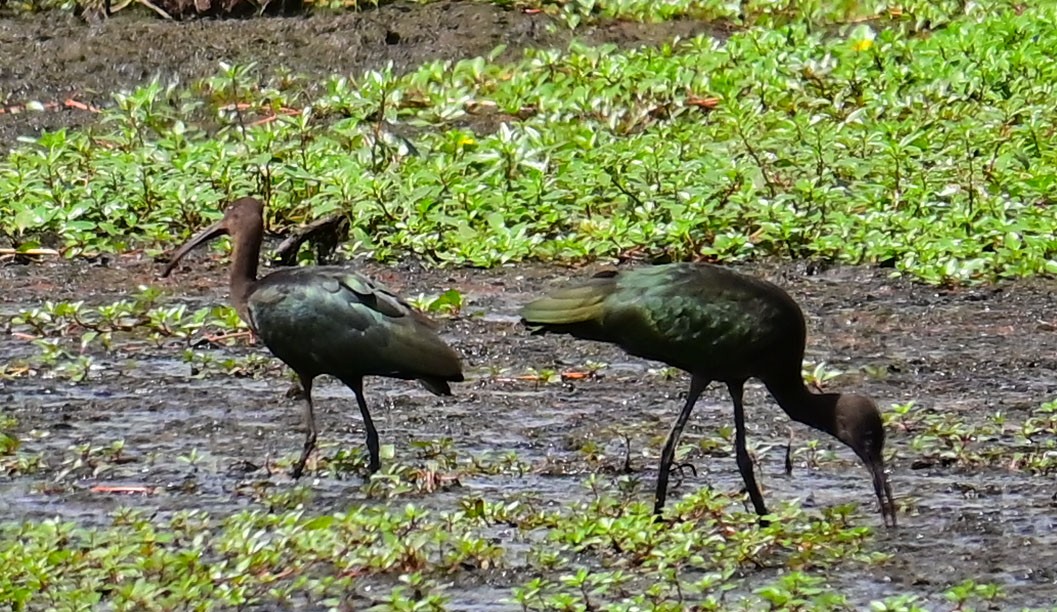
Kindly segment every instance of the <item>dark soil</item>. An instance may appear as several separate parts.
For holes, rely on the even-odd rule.
[[[496,270],[424,271],[413,265],[396,268],[365,264],[357,267],[408,296],[456,287],[467,301],[462,316],[443,323],[444,335],[464,357],[469,377],[452,398],[437,399],[412,383],[378,378],[368,380],[367,396],[385,444],[394,444],[397,460],[409,460],[412,441],[453,438],[458,455],[515,451],[536,469],[522,477],[469,477],[462,486],[497,496],[525,491],[555,501],[584,495],[582,477],[600,467],[578,450],[590,439],[601,445],[603,469],[621,469],[628,435],[632,467],[642,480],[640,495],[648,500],[659,450],[688,383],[684,376],[668,381],[646,372],[658,365],[627,357],[611,346],[551,336],[531,337],[515,322],[517,304],[566,277],[588,275],[593,268],[565,271],[529,266]],[[88,522],[105,521],[105,512],[124,504],[168,510],[191,506],[229,513],[246,502],[236,493],[246,461],[259,466],[269,457],[296,455],[302,439],[300,402],[283,396],[290,385],[288,372],[277,367],[262,379],[214,376],[192,379],[179,342],[100,358],[92,382],[77,384],[56,380],[25,379],[2,383],[0,394],[25,431],[47,431],[47,438],[28,440],[26,449],[61,458],[73,444],[106,445],[123,438],[131,461],[75,486],[47,493],[35,476],[0,483],[0,518],[62,516]],[[951,583],[968,578],[1005,585],[1009,605],[1047,605],[1057,599],[1054,479],[1000,467],[971,469],[920,464],[906,432],[890,431],[892,482],[902,511],[899,530],[882,529],[866,473],[846,448],[788,420],[757,383],[746,394],[751,443],[760,462],[759,475],[770,503],[799,498],[807,509],[859,502],[859,522],[878,526],[876,548],[896,555],[870,575],[846,574],[832,578],[856,602],[906,592],[935,598]],[[887,278],[883,271],[839,267],[808,276],[803,265],[747,268],[786,287],[802,305],[810,323],[808,357],[847,372],[834,388],[857,388],[877,398],[882,408],[911,400],[926,408],[954,413],[970,427],[999,410],[1013,419],[1057,394],[1057,335],[1043,318],[1057,311],[1053,282],[1023,281],[987,288],[946,291]],[[194,306],[225,301],[222,262],[156,281],[157,268],[129,257],[108,269],[75,264],[12,266],[0,270],[0,315],[50,299],[81,299],[100,304],[122,298],[126,288],[155,284]],[[363,446],[363,432],[350,392],[332,380],[322,378],[316,389],[322,453]],[[731,422],[726,392],[716,384],[703,397],[684,438],[689,444]],[[737,492],[742,484],[732,457],[697,458],[698,477],[689,476],[674,497],[706,485]],[[595,379],[544,385],[514,379],[532,368],[581,369],[589,359],[609,365]],[[813,470],[799,459],[792,476],[784,476],[784,445],[792,429],[797,450],[814,438],[837,455]],[[333,509],[363,497],[358,479],[316,481],[316,510]],[[87,492],[97,482],[154,484],[166,492],[152,498],[116,498]],[[0,335],[0,351],[14,356],[33,350],[25,340]],[[195,471],[175,458],[197,448],[204,458]],[[237,356],[265,351],[259,346],[232,350]],[[194,493],[180,492],[186,477],[197,482]],[[443,503],[445,494],[434,494],[419,503]],[[886,375],[861,375],[867,365]],[[287,479],[280,472],[272,478],[279,487]]]

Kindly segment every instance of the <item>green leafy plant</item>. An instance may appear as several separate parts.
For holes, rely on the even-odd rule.
[[[192,90],[153,83],[119,98],[98,132],[52,132],[10,154],[0,165],[0,230],[21,245],[48,231],[61,235],[66,256],[166,245],[218,214],[219,203],[253,191],[266,196],[271,224],[282,228],[332,212],[353,211],[349,247],[358,254],[389,262],[412,253],[435,265],[495,266],[524,260],[577,261],[632,255],[657,260],[703,257],[724,262],[769,255],[883,265],[932,283],[952,285],[1057,271],[1053,213],[1044,203],[1052,178],[1046,158],[1053,114],[1046,82],[1057,37],[1039,25],[1053,21],[1053,7],[1036,4],[1019,11],[1004,1],[969,7],[955,2],[906,4],[836,35],[811,24],[868,17],[856,3],[740,3],[747,28],[720,42],[708,36],[635,50],[574,45],[568,51],[530,50],[515,65],[495,63],[486,58],[430,63],[401,76],[389,69],[330,79],[314,97],[288,76],[270,83],[257,80],[253,66],[228,66]],[[413,142],[387,125],[421,127]],[[569,3],[579,13],[605,11],[604,4]],[[216,115],[220,129],[195,119],[204,109]]]

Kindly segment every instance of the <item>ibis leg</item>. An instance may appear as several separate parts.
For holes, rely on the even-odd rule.
[[[743,389],[744,381],[728,383],[728,389],[733,401],[736,433],[735,443],[737,463],[750,498],[758,515],[762,516],[768,513],[761,493],[755,478],[751,458],[748,453],[746,445],[745,421],[743,403]],[[766,520],[760,523],[766,525]]]
[[[363,380],[360,378],[352,381],[345,381],[345,384],[352,389],[356,397],[363,421],[366,432],[366,441],[369,453],[369,473],[373,474],[380,469],[380,458],[379,437],[370,415],[363,393]]]
[[[662,452],[655,494],[655,501],[654,514],[660,514],[665,505],[669,475],[674,458],[676,448],[683,429],[699,396],[710,382],[697,376],[692,376],[691,383],[686,402],[670,432]]]
[[[316,443],[318,432],[315,421],[313,404],[311,395],[313,379],[299,374],[301,384],[304,391],[306,400],[304,416],[306,431],[306,436],[302,453],[299,459],[292,470],[291,474],[294,479],[298,479],[302,475],[306,462]]]

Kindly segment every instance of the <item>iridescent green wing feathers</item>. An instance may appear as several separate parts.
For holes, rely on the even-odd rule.
[[[250,310],[263,341],[275,354],[295,368],[301,367],[319,374],[330,374],[340,378],[358,375],[375,375],[423,379],[431,390],[444,392],[447,386],[439,381],[462,381],[460,358],[434,333],[427,319],[420,315],[397,296],[359,275],[340,268],[314,267],[284,271],[264,277],[250,299]],[[432,387],[428,382],[433,379],[437,381]]]
[[[766,344],[774,315],[771,296],[746,283],[744,277],[735,276],[720,268],[700,266],[660,266],[636,271],[621,278],[619,292],[613,297],[606,319],[606,329],[613,329],[618,343],[633,354],[663,361],[689,371],[701,370],[722,371],[728,362],[752,362],[757,358],[746,353]]]
[[[602,273],[591,278],[585,284],[555,290],[545,297],[532,301],[521,309],[521,317],[530,325],[556,325],[582,323],[603,317],[605,299],[616,290],[615,273]]]
[[[732,361],[755,363],[769,360],[761,348],[789,342],[798,333],[802,334],[802,320],[794,303],[777,287],[720,267],[701,264],[670,264],[599,275],[580,285],[558,290],[527,305],[522,312],[523,321],[537,332],[567,333],[580,338],[611,342],[638,356],[659,360],[689,371],[709,370],[716,374],[740,376],[743,372],[727,372],[725,366]]]

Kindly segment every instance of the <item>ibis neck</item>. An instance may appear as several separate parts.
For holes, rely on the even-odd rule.
[[[230,291],[233,304],[244,321],[250,322],[247,305],[249,297],[257,280],[259,254],[262,242],[263,228],[258,226],[236,234],[232,265],[230,269]]]
[[[769,391],[783,410],[794,420],[805,424],[815,429],[837,436],[836,417],[836,406],[841,394],[831,393],[824,393],[820,394],[812,393],[805,385],[798,372],[797,376],[775,381],[766,381],[765,383]]]

